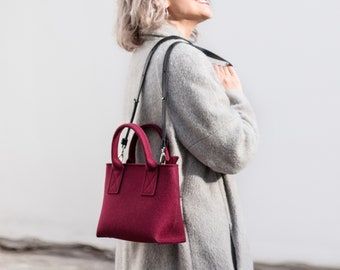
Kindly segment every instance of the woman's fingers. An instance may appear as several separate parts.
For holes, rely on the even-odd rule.
[[[214,65],[214,68],[223,86],[226,90],[242,90],[242,87],[239,78],[234,69],[232,66],[224,66]]]
[[[223,83],[223,80],[225,76],[225,70],[223,69],[224,68],[218,65],[213,65],[214,68],[221,82]]]
[[[213,65],[214,68],[217,74],[220,76],[222,75],[222,71],[221,66],[215,65]]]
[[[227,69],[231,75],[232,76],[237,76],[235,71],[233,67],[234,66],[229,65],[227,67],[226,65]]]

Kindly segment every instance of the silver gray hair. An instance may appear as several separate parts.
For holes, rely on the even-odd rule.
[[[115,31],[118,44],[127,51],[132,51],[143,44],[144,40],[143,34],[159,28],[166,20],[167,14],[166,6],[167,2],[166,0],[117,0],[117,14],[116,27]]]

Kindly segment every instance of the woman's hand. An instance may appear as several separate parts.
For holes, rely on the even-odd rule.
[[[233,67],[229,65],[230,66],[222,66],[213,64],[214,68],[225,90],[238,90],[242,91],[242,86],[238,76],[235,71]]]

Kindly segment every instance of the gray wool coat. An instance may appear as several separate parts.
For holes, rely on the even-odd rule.
[[[218,78],[211,63],[203,53],[190,45],[182,43],[175,47],[170,56],[167,137],[169,141],[171,154],[179,156],[179,168],[182,210],[187,238],[185,243],[170,245],[128,242],[119,240],[116,247],[116,270],[123,270],[230,270],[234,269],[232,255],[232,241],[233,239],[237,270],[253,270],[253,264],[246,240],[241,218],[235,183],[229,176],[243,169],[253,155],[257,142],[257,128],[254,113],[245,95],[240,91],[235,90],[225,91]],[[137,123],[154,123],[161,126],[161,85],[162,67],[165,51],[175,41],[171,40],[161,45],[156,51],[147,74],[146,85],[138,108]],[[132,56],[127,85],[127,122],[131,114],[133,101],[137,94],[141,74],[147,55],[159,37],[148,37],[147,41],[139,48],[134,51]],[[164,36],[173,35],[181,35],[176,28],[165,23],[160,29],[156,30],[153,34]],[[150,134],[155,158],[159,156],[159,140],[155,134]]]

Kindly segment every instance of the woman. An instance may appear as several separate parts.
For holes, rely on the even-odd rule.
[[[193,270],[228,269],[249,270],[254,268],[248,251],[240,218],[235,186],[229,175],[239,172],[247,163],[253,154],[257,139],[256,121],[250,105],[243,93],[239,79],[232,67],[212,65],[204,54],[194,47],[184,43],[176,44],[170,56],[169,79],[167,136],[172,154],[179,156],[179,163],[182,210],[187,238],[185,243],[174,245],[164,245],[118,241],[116,251],[116,270],[145,270],[165,270],[170,269]],[[176,35],[189,39],[194,36],[196,25],[212,17],[209,0],[118,0],[117,40],[120,45],[128,51],[133,51],[127,86],[128,102],[130,106],[137,93],[142,71],[147,55],[151,49],[163,36]],[[153,57],[146,78],[146,83],[138,112],[137,123],[153,123],[161,125],[161,74],[165,52],[174,39],[160,45]],[[131,115],[131,107],[127,106],[129,110],[127,117]],[[159,143],[152,148],[159,149]]]

